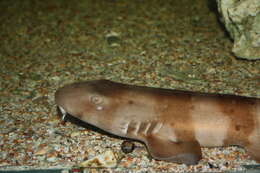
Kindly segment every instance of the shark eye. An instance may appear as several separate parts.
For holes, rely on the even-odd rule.
[[[103,98],[99,96],[95,95],[94,95],[90,97],[90,102],[92,102],[92,103],[97,105],[98,104],[102,104],[103,102]]]

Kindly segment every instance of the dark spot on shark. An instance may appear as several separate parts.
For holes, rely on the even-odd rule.
[[[240,125],[236,125],[235,127],[236,131],[240,131],[241,128]]]
[[[132,105],[133,103],[134,105],[134,101],[130,100],[129,99],[128,104]]]

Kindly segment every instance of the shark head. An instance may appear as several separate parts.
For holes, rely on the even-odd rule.
[[[63,115],[63,119],[67,113],[79,119],[97,127],[105,130],[111,132],[113,121],[113,111],[116,106],[120,101],[113,99],[113,94],[117,94],[117,89],[109,81],[101,80],[98,81],[92,81],[77,83],[70,84],[63,87],[57,90],[55,94],[55,102]]]

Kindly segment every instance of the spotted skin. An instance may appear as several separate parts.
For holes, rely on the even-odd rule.
[[[250,98],[226,95],[213,95],[154,88],[133,86],[121,84],[106,80],[97,80],[71,84],[59,89],[55,94],[55,100],[63,115],[67,113],[115,135],[141,141],[145,144],[152,157],[156,159],[172,162],[191,164],[196,164],[202,158],[201,147],[209,147],[235,145],[239,145],[245,148],[253,159],[260,163],[260,101],[256,98]]]

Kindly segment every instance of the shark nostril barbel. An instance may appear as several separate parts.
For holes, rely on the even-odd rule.
[[[58,106],[59,109],[62,114],[62,119],[64,122],[65,118],[66,114],[67,114],[65,110],[60,106]]]

